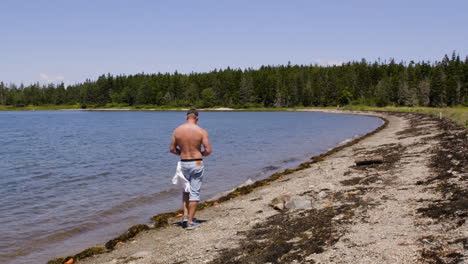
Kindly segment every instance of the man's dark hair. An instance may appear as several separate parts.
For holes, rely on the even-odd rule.
[[[197,117],[198,117],[198,111],[195,109],[190,109],[189,111],[188,109],[186,116],[187,114],[187,117],[191,115]]]

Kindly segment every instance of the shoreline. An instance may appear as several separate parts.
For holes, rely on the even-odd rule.
[[[304,162],[293,168],[287,168],[281,171],[274,173],[268,177],[248,184],[244,183],[231,190],[214,195],[211,199],[199,204],[198,212],[216,206],[220,204],[248,194],[259,188],[281,179],[285,176],[309,168],[312,164],[320,162],[325,158],[343,149],[351,146],[370,136],[374,135],[383,129],[388,125],[388,121],[384,117],[377,113],[368,113],[360,111],[351,111],[320,109],[302,109],[301,112],[321,112],[329,114],[337,114],[360,115],[376,117],[380,119],[382,123],[378,128],[363,135],[358,137],[353,137],[339,143],[334,147],[315,156],[311,157],[309,161]],[[98,254],[113,252],[113,250],[127,241],[131,240],[141,232],[150,230],[157,230],[174,224],[175,218],[183,211],[179,210],[158,214],[152,217],[152,224],[138,224],[131,227],[124,233],[117,237],[108,241],[104,246],[97,246],[86,249],[74,255],[50,260],[48,264],[68,263],[72,258],[75,264],[79,260],[83,260]],[[200,109],[200,111],[236,111],[236,109],[226,109],[211,109],[210,110]],[[79,111],[102,111],[100,109],[91,110],[83,109],[70,109]],[[165,111],[184,111],[188,109],[174,109],[172,110],[162,110]],[[116,110],[108,109],[103,111],[120,111],[121,109]],[[132,111],[134,110],[128,109],[122,111]]]

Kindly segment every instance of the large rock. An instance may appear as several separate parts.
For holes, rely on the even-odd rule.
[[[270,206],[277,210],[281,211],[285,209],[310,209],[312,208],[312,204],[311,200],[301,197],[292,197],[289,195],[280,195],[272,200],[270,203]]]
[[[273,199],[272,200],[269,205],[275,209],[281,211],[285,209],[285,203],[290,200],[292,199],[290,195],[281,195]]]
[[[285,208],[288,209],[299,209],[297,210],[304,209],[310,209],[312,208],[312,204],[311,200],[300,197],[296,198],[294,198],[290,200],[285,202]]]

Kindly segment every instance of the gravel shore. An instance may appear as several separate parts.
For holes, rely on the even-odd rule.
[[[228,263],[440,263],[463,263],[467,258],[467,246],[468,230],[466,221],[467,211],[467,159],[468,147],[466,130],[446,121],[423,115],[403,113],[384,113],[354,112],[352,113],[380,116],[389,121],[385,128],[349,147],[344,148],[299,170],[285,174],[249,193],[199,211],[197,218],[204,221],[201,227],[192,231],[182,229],[178,224],[178,219],[170,219],[171,224],[166,227],[146,230],[124,243],[117,243],[113,250],[73,262],[87,264]],[[384,156],[384,163],[359,166],[354,165],[357,157]],[[272,201],[284,199],[287,205],[284,209],[272,206]]]

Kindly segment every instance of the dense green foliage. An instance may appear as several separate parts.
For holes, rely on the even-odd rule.
[[[44,85],[34,84],[29,86],[0,83],[0,105],[22,106],[52,104],[56,105],[69,104],[80,104],[83,108],[91,106],[123,106],[146,105],[178,107],[205,107],[222,106],[239,108],[246,107],[265,107],[330,106],[353,104],[376,106],[394,105],[399,106],[435,106],[439,107],[459,105],[468,105],[468,57],[463,61],[454,52],[451,57],[446,55],[441,62],[422,62],[398,63],[394,61],[369,63],[363,59],[359,62],[351,62],[336,66],[301,65],[271,66],[263,66],[258,69],[231,69],[215,70],[209,73],[171,74],[167,73],[126,75],[113,76],[109,74],[100,76],[96,81],[87,80],[83,83],[73,85],[55,84]]]

